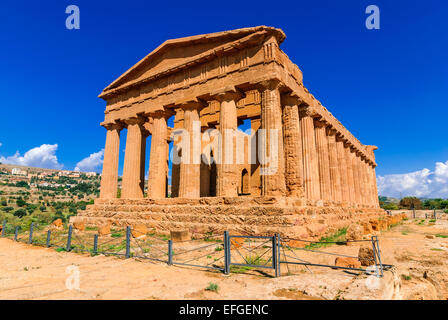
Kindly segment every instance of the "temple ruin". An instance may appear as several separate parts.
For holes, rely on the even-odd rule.
[[[282,30],[263,26],[175,39],[166,41],[103,90],[99,97],[107,102],[104,121],[101,125],[107,129],[100,197],[92,205],[72,219],[96,225],[106,222],[122,225],[144,224],[162,233],[175,229],[182,229],[200,233],[219,232],[226,230],[247,234],[269,234],[278,233],[306,238],[315,237],[345,226],[354,221],[368,220],[384,213],[379,207],[375,170],[375,146],[363,145],[304,87],[302,72],[279,47],[286,37]],[[120,140],[121,130],[127,130],[126,144],[121,189],[121,197],[117,199]],[[147,139],[151,136],[149,164],[145,163]],[[145,175],[149,167],[148,181],[145,189]]]

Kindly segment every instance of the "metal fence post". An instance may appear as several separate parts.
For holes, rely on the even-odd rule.
[[[16,226],[14,238],[15,241],[17,241],[18,231],[19,227],[17,226]]]
[[[277,233],[277,263],[278,275],[281,276],[281,237],[279,233]]]
[[[374,236],[371,236],[371,241],[372,245],[373,255],[375,265],[376,275],[379,276],[378,264],[377,261],[376,248],[376,244],[374,238]]]
[[[224,231],[224,272],[227,276],[230,272],[230,246],[229,235],[228,231]]]
[[[5,237],[6,233],[6,220],[4,220],[2,226],[2,231],[1,236],[4,237]]]
[[[414,208],[413,210],[413,217],[415,220],[416,217],[416,213]]]
[[[278,277],[278,273],[277,254],[277,235],[274,235],[272,238],[272,265],[275,271],[275,277]]]
[[[381,253],[379,245],[379,241],[377,236],[375,236],[377,252],[378,259],[380,267],[381,275],[382,278],[383,276],[383,267],[381,259]]]
[[[46,247],[50,247],[51,234],[51,230],[50,228],[47,232],[46,245]]]
[[[72,230],[72,225],[69,225],[69,227],[67,241],[66,251],[70,251],[71,250],[71,246]]]
[[[94,237],[93,252],[95,254],[97,254],[98,250],[98,234],[95,234]]]
[[[32,244],[33,231],[34,227],[34,223],[31,223],[30,227],[29,236],[28,243],[31,244]]]
[[[172,240],[168,240],[168,265],[172,265],[173,264],[172,260],[173,262],[173,255],[172,244]]]
[[[125,257],[126,259],[130,258],[130,240],[131,230],[130,226],[127,226],[126,229],[126,252]]]

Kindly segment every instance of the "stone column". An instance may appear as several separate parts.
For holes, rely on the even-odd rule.
[[[261,185],[260,168],[260,164],[258,156],[258,133],[261,126],[261,121],[260,117],[255,119],[251,119],[251,128],[253,135],[251,140],[251,180],[250,178],[251,184],[251,195],[261,196]],[[254,154],[255,159],[252,158]]]
[[[200,173],[201,151],[201,136],[199,110],[204,106],[198,102],[189,102],[182,105],[184,112],[184,128],[188,135],[189,141],[186,143],[182,142],[182,158],[180,166],[180,174],[179,197],[184,198],[200,198]]]
[[[351,150],[349,145],[344,145],[344,148],[346,156],[347,169],[347,173],[348,181],[347,179],[348,184],[349,198],[349,202],[351,205],[355,205],[356,203],[355,186],[354,177],[353,162],[353,158]]]
[[[221,153],[219,158],[221,162],[217,164],[217,179],[216,190],[217,196],[224,197],[238,197],[238,178],[239,180],[238,168],[236,162],[236,137],[238,124],[237,121],[237,111],[236,102],[243,97],[243,94],[234,89],[223,92],[216,93],[215,98],[220,102],[219,125],[219,130],[221,134],[221,143],[219,149]]]
[[[356,149],[351,149],[351,160],[353,172],[354,186],[354,193],[355,197],[354,198],[354,203],[357,205],[361,204],[361,196],[362,198],[361,191],[361,186],[359,172],[359,162]]]
[[[262,195],[268,196],[277,195],[283,195],[286,193],[285,172],[283,134],[281,101],[280,100],[279,83],[276,79],[260,83],[262,92],[261,119],[262,138],[258,137],[260,139],[265,150],[261,150],[260,154],[261,171],[260,171],[262,186]]]
[[[106,124],[102,126],[104,126],[107,130],[106,140],[104,154],[103,168],[102,172],[100,194],[100,198],[105,199],[112,199],[117,197],[118,179],[119,154],[120,138],[120,133],[122,126],[115,124]]]
[[[330,177],[330,184],[332,192],[332,200],[336,202],[342,202],[342,194],[341,187],[342,189],[341,180],[340,169],[338,163],[339,159],[337,151],[336,138],[336,130],[329,128],[327,128],[327,132],[329,155]]]
[[[336,137],[336,144],[338,160],[338,166],[340,174],[341,197],[343,204],[346,205],[350,203],[350,189],[349,182],[348,165],[346,151],[342,138]]]
[[[332,199],[331,184],[330,176],[329,153],[328,143],[327,139],[326,130],[326,125],[323,121],[315,120],[314,125],[315,131],[316,147],[318,159],[319,175],[319,181],[321,196],[322,199],[328,201]]]
[[[170,115],[164,111],[160,111],[149,115],[152,119],[151,132],[152,137],[151,140],[151,144],[148,181],[148,197],[153,199],[164,198],[166,197],[168,170],[168,134],[167,119]]]
[[[359,166],[360,186],[361,196],[360,200],[362,205],[368,205],[369,191],[367,178],[365,168],[364,156],[361,153],[358,157]]]
[[[123,169],[122,190],[121,194],[123,199],[134,199],[143,198],[142,179],[142,162],[143,154],[142,149],[144,137],[143,136],[143,126],[144,120],[140,118],[135,117],[125,120],[128,129],[127,136],[124,165]]]
[[[374,195],[373,188],[373,183],[371,175],[369,168],[369,163],[367,159],[366,160],[363,164],[366,180],[367,184],[366,185],[367,189],[367,193],[366,202],[369,207],[372,207],[374,202],[373,199],[373,193]]]
[[[375,169],[375,166],[369,166],[371,173],[372,177],[374,196],[373,194],[374,202],[373,204],[375,208],[378,208],[379,206],[378,194],[377,185]]]
[[[285,163],[285,179],[288,195],[293,196],[300,197],[304,196],[303,176],[302,143],[300,124],[298,109],[298,98],[289,94],[282,96],[283,116],[284,149]]]
[[[299,109],[300,115],[300,124],[302,135],[303,168],[304,172],[304,183],[306,198],[313,201],[321,199],[319,182],[318,159],[316,148],[313,117],[316,116],[314,109],[310,107],[302,107]]]

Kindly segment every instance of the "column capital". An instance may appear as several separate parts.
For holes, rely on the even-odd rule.
[[[148,118],[154,118],[156,119],[163,118],[167,119],[174,115],[175,113],[173,110],[165,109],[161,110],[158,110],[147,114]]]
[[[300,106],[299,109],[299,113],[300,117],[306,117],[319,118],[320,116],[315,107],[307,106]]]
[[[99,125],[103,126],[105,129],[110,130],[116,130],[121,131],[123,129],[123,125],[120,123],[106,123],[104,122]]]
[[[245,97],[245,93],[237,88],[233,86],[229,86],[222,89],[210,92],[210,96],[215,99],[221,103],[224,101],[229,101],[233,100],[236,102],[241,99]]]
[[[142,125],[147,121],[146,118],[145,118],[141,116],[134,116],[136,117],[131,117],[123,120],[123,122],[127,125]]]
[[[333,126],[328,126],[327,129],[327,135],[332,136],[337,136],[337,130],[332,127]]]
[[[189,109],[195,109],[199,110],[207,106],[208,105],[204,100],[197,98],[191,98],[193,99],[181,100],[174,104],[180,107],[180,108],[184,110]]]
[[[273,90],[278,89],[281,87],[282,83],[280,80],[276,79],[266,79],[268,80],[263,80],[255,84],[258,90],[262,91],[265,90]]]
[[[281,101],[282,105],[293,106],[298,106],[301,104],[301,100],[297,94],[293,92],[292,93],[282,94],[281,97]]]
[[[328,125],[328,123],[324,121],[320,120],[317,118],[314,119],[314,124],[315,128],[326,128]]]

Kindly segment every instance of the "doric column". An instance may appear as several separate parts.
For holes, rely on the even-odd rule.
[[[347,171],[347,175],[348,179],[347,182],[349,193],[349,201],[351,205],[357,204],[356,203],[355,186],[354,177],[353,162],[353,158],[351,150],[349,145],[344,144],[344,148],[346,156]]]
[[[123,126],[116,124],[106,124],[102,126],[104,126],[107,130],[106,140],[104,154],[103,168],[102,172],[100,194],[100,198],[105,199],[112,199],[117,197],[118,177],[119,156],[120,136],[120,132]]]
[[[168,135],[167,118],[171,115],[164,111],[160,111],[149,115],[152,119],[151,124],[151,145],[149,166],[148,187],[148,197],[154,199],[166,197],[167,190],[168,168]]]
[[[371,173],[373,185],[373,189],[374,193],[373,195],[374,203],[373,202],[374,207],[379,207],[378,193],[377,186],[376,175],[375,170],[375,166],[369,166]]]
[[[373,206],[374,202],[373,197],[374,192],[373,189],[373,183],[370,170],[369,167],[370,165],[368,160],[366,159],[365,163],[364,161],[363,164],[364,170],[367,183],[366,185],[367,189],[367,197],[366,202],[369,207]]]
[[[220,102],[219,125],[219,130],[221,134],[221,139],[219,149],[221,153],[219,158],[220,160],[217,166],[217,179],[216,190],[217,196],[226,197],[234,197],[238,196],[238,178],[239,178],[236,161],[236,137],[238,124],[237,121],[237,111],[236,102],[244,96],[235,88],[221,92],[215,93],[214,96]]]
[[[314,109],[310,107],[302,107],[299,109],[300,119],[300,124],[302,135],[303,168],[304,172],[304,186],[307,199],[312,200],[318,200],[321,198],[320,193],[319,181],[318,160],[315,138],[313,117],[316,116]]]
[[[261,116],[261,139],[258,135],[263,147],[259,151],[261,167],[260,171],[262,186],[262,195],[283,195],[286,193],[285,174],[283,134],[281,105],[279,87],[279,82],[276,80],[271,80],[260,83],[262,93]]]
[[[261,118],[251,119],[251,128],[253,135],[251,141],[251,183],[251,195],[261,196],[261,185],[260,168],[260,164],[258,156],[258,131],[261,127]]]
[[[361,184],[360,188],[361,194],[361,204],[366,205],[368,205],[369,192],[367,176],[366,175],[365,164],[364,157],[361,153],[359,157],[358,155],[359,167],[360,182]]]
[[[302,144],[302,141],[298,108],[298,97],[287,95],[282,95],[283,117],[284,148],[285,164],[285,176],[286,188],[289,195],[300,197],[304,195],[303,176]]]
[[[332,199],[331,184],[330,176],[329,153],[328,143],[327,139],[326,130],[326,124],[323,122],[315,119],[314,123],[316,144],[316,149],[318,158],[319,176],[319,182],[321,194],[321,198],[328,201]]]
[[[329,128],[327,128],[327,132],[329,155],[330,177],[330,182],[332,193],[332,200],[338,202],[342,202],[341,180],[339,164],[338,163],[339,159],[337,151],[336,138],[336,130]]]
[[[361,204],[361,196],[362,198],[361,191],[361,183],[359,173],[359,160],[357,155],[357,151],[355,149],[351,149],[351,156],[352,162],[351,160],[353,170],[354,188],[354,195],[355,193],[354,203],[357,205]]]
[[[341,198],[342,203],[345,205],[349,204],[351,202],[350,197],[349,177],[348,170],[348,165],[346,151],[343,139],[339,137],[336,138],[336,143],[338,159],[338,165],[340,176]]]
[[[144,130],[142,126],[144,122],[144,119],[135,117],[125,120],[127,127],[127,135],[125,157],[123,170],[122,191],[122,199],[135,199],[143,197],[143,190],[142,186],[145,180],[142,181],[142,160],[144,151],[142,150],[144,138]]]
[[[182,141],[182,151],[181,149],[182,158],[180,166],[180,174],[179,197],[184,198],[200,198],[200,173],[201,151],[201,134],[200,125],[199,110],[203,107],[202,103],[195,101],[186,103],[182,104],[182,108],[184,109],[184,122],[185,136],[182,136],[182,139],[186,138],[189,141]]]

